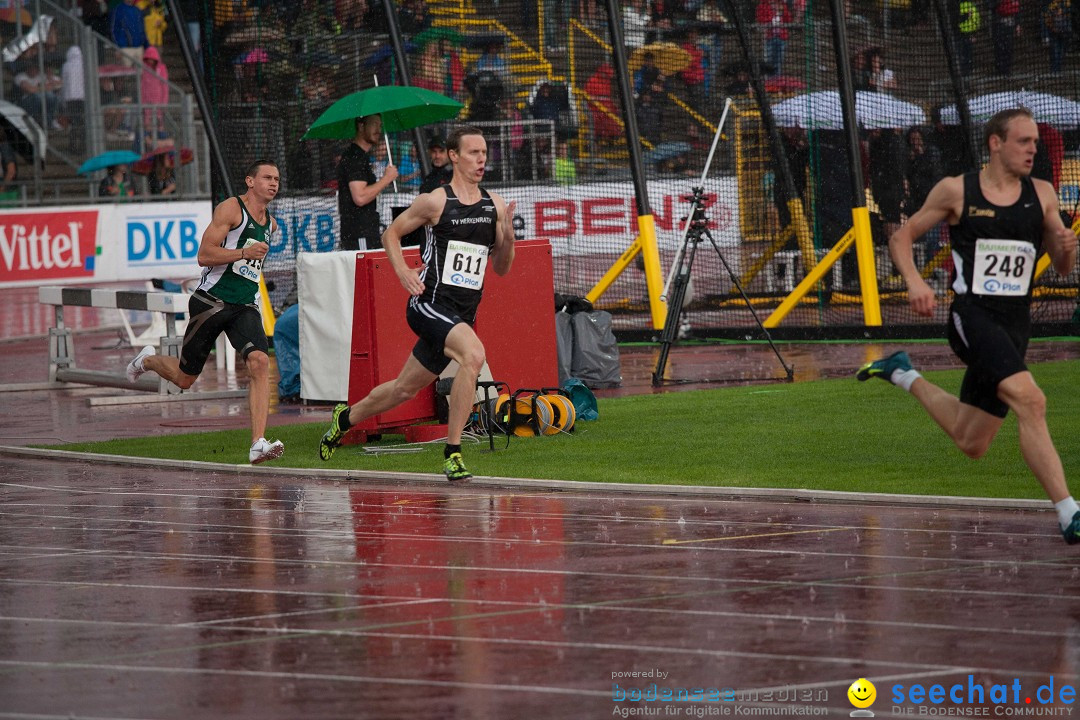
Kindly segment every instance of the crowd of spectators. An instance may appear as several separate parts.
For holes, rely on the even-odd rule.
[[[7,64],[11,85],[4,98],[19,106],[50,135],[50,143],[77,159],[85,158],[87,131],[86,103],[88,82],[99,82],[105,143],[108,150],[125,149],[150,153],[164,143],[172,143],[163,108],[169,101],[168,72],[160,52],[166,40],[167,16],[163,0],[72,0],[71,10],[104,41],[96,44],[99,78],[88,78],[86,59],[76,31],[65,17],[34,18],[27,2],[21,15],[11,15],[14,21],[0,29],[11,47],[18,42],[18,57]],[[100,195],[126,196],[135,186],[126,179],[126,169],[114,168],[99,185]],[[195,12],[199,2],[181,2],[181,7]],[[175,189],[175,181],[157,184]]]

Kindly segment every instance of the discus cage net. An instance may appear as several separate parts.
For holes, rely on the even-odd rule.
[[[700,176],[726,97],[735,103],[706,183],[710,229],[761,313],[769,314],[852,225],[850,159],[837,101],[819,93],[838,89],[832,10],[825,0],[630,0],[619,4],[650,202],[664,269],[681,245],[687,195]],[[556,292],[584,296],[635,239],[637,214],[606,4],[595,0],[405,0],[394,5],[412,84],[434,89],[465,103],[460,119],[482,127],[490,148],[485,185],[518,202],[515,223],[520,238],[548,238],[554,251]],[[943,318],[923,319],[911,313],[885,247],[889,232],[915,210],[938,178],[974,169],[985,157],[981,126],[995,110],[1021,103],[1033,109],[1043,138],[1034,173],[1056,184],[1064,211],[1074,213],[1080,184],[1080,2],[1042,0],[936,0],[843,1],[850,72],[856,89],[861,163],[872,227],[885,333],[935,333]],[[226,162],[239,189],[244,166],[259,157],[280,162],[283,190],[273,207],[282,229],[264,267],[277,304],[292,287],[296,252],[335,250],[337,225],[335,165],[347,141],[300,141],[307,128],[335,99],[378,84],[400,84],[383,4],[351,0],[200,0],[196,21],[201,25],[203,69]],[[781,329],[825,339],[864,327],[854,247],[780,324]],[[685,314],[696,336],[738,336],[755,324],[713,252],[696,261]],[[617,331],[652,332],[642,266],[631,265],[595,303],[613,314]],[[1050,269],[1034,290],[1033,318],[1044,334],[1061,332],[1076,310],[1076,271],[1063,279]],[[390,137],[390,154],[401,176],[396,192],[380,198],[380,216],[389,223],[392,205],[407,204],[419,183],[420,149],[405,131]],[[945,298],[952,266],[946,228],[937,228],[918,244],[915,254],[924,274]],[[779,127],[780,153],[765,131],[753,86],[757,74]],[[799,203],[805,233],[795,232],[790,200]],[[448,131],[442,125],[422,128],[425,138]],[[956,105],[962,97],[970,109],[970,127]],[[737,24],[742,23],[749,46],[741,44]],[[950,72],[949,45],[960,76]],[[786,176],[791,178],[796,198],[788,198]]]

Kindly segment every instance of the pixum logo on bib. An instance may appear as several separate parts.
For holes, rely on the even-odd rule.
[[[0,282],[12,282],[69,279],[89,279],[93,277],[98,212],[94,211],[46,213],[13,213],[0,215]]]

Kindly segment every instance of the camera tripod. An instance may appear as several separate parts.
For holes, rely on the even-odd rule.
[[[708,228],[708,220],[704,208],[704,190],[702,186],[695,186],[690,200],[692,206],[682,248],[676,256],[678,263],[672,274],[671,289],[667,296],[668,310],[663,330],[660,337],[661,348],[652,378],[652,386],[657,387],[663,384],[665,371],[672,344],[678,336],[686,292],[698,246],[704,238],[711,244],[734,286],[738,291],[786,373],[787,382],[793,381],[794,368],[786,363],[772,339]]]

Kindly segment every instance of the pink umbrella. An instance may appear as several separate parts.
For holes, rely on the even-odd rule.
[[[270,60],[269,55],[265,49],[261,48],[255,48],[238,56],[234,62],[236,64],[243,64],[266,63]]]

